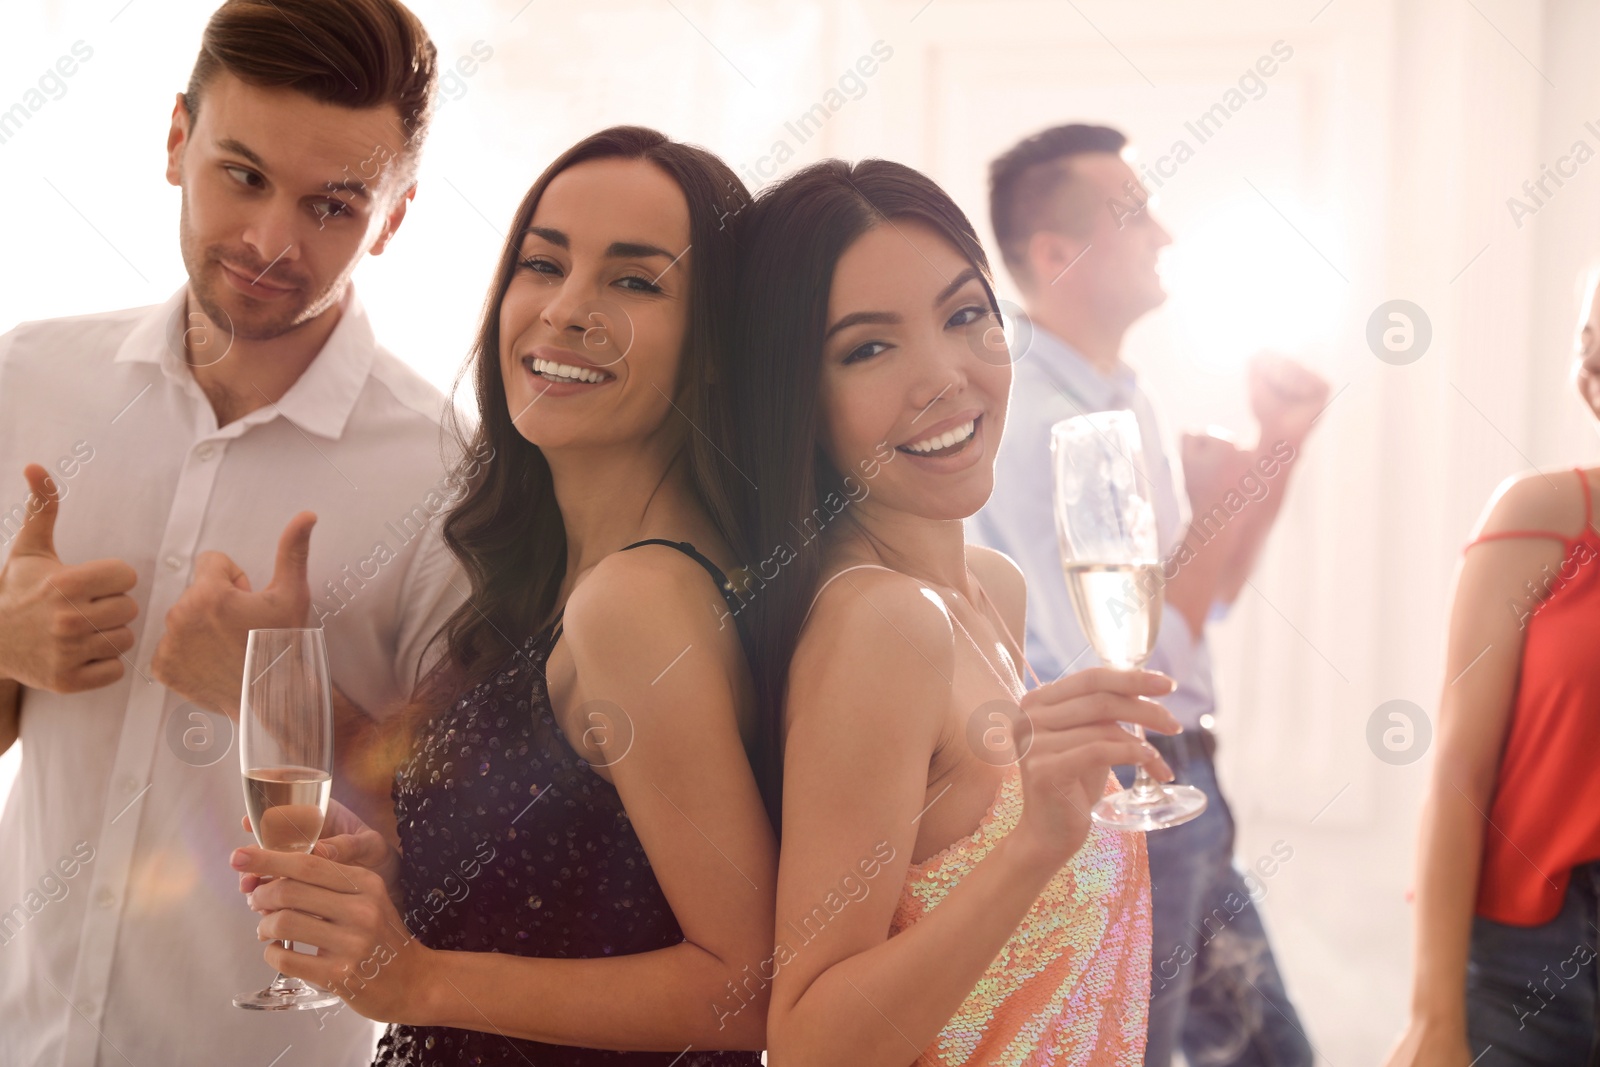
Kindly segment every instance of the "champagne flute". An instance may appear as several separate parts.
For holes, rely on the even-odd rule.
[[[246,807],[259,846],[269,850],[308,853],[320,835],[330,798],[333,743],[331,685],[323,632],[320,628],[252,629],[248,634],[240,709],[240,755]],[[338,997],[280,973],[266,989],[233,997],[237,1007],[255,1010],[323,1009],[340,1003]],[[292,943],[284,940],[283,947],[292,950]]]
[[[1054,510],[1062,563],[1078,622],[1104,664],[1116,670],[1143,668],[1156,642],[1163,607],[1162,572],[1153,503],[1139,476],[1144,464],[1138,423],[1132,410],[1112,410],[1074,417],[1053,424],[1051,444],[1055,492]],[[1159,783],[1139,764],[1131,787],[1099,799],[1090,813],[1095,822],[1120,830],[1145,831],[1178,825],[1196,817],[1206,808],[1206,795],[1195,786]],[[1144,733],[1138,724],[1123,724],[1142,740]]]

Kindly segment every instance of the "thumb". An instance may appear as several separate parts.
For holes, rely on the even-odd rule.
[[[318,518],[313,512],[303,511],[294,516],[284,530],[279,543],[273,576],[270,584],[273,588],[294,590],[308,587],[307,565],[311,532]]]
[[[13,555],[44,556],[59,561],[53,542],[54,527],[59,507],[59,495],[55,484],[42,465],[30,464],[23,471],[31,490],[31,496],[25,507],[24,521],[14,541]]]

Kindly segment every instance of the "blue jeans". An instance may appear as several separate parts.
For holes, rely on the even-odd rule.
[[[1281,852],[1248,876],[1233,863],[1234,823],[1217,784],[1212,760],[1200,754],[1175,759],[1157,735],[1148,737],[1167,757],[1179,781],[1201,788],[1209,798],[1206,811],[1186,825],[1147,833],[1153,909],[1151,1003],[1145,1067],[1169,1067],[1174,1051],[1181,1047],[1191,1067],[1311,1067],[1314,1054],[1279,974],[1255,901],[1270,891],[1270,871],[1286,859]],[[1117,767],[1116,773],[1125,786],[1132,781],[1132,767]]]
[[[1535,927],[1512,926],[1474,917],[1467,976],[1468,1042],[1478,1067],[1530,1067],[1557,1064],[1579,1067],[1596,1062],[1597,987],[1596,942],[1597,900],[1600,896],[1600,862],[1574,868],[1562,909],[1552,921]]]

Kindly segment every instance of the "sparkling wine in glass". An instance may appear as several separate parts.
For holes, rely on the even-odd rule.
[[[240,709],[240,755],[247,814],[260,847],[277,851],[308,853],[321,833],[330,795],[333,748],[331,685],[323,633],[320,628],[252,629],[248,635]],[[233,998],[236,1007],[257,1010],[323,1009],[340,1003],[338,997],[280,973],[266,989]]]
[[[1116,670],[1141,669],[1155,648],[1163,606],[1162,573],[1153,503],[1140,478],[1144,463],[1138,424],[1133,411],[1113,410],[1065,419],[1051,427],[1057,534],[1066,581],[1080,626],[1104,664]],[[1142,831],[1179,825],[1199,815],[1206,808],[1206,795],[1194,786],[1158,783],[1140,764],[1131,787],[1101,798],[1090,812],[1096,822],[1119,830]],[[1137,724],[1123,724],[1142,740],[1144,731]]]

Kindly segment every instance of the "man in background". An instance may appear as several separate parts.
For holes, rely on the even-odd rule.
[[[188,281],[159,306],[24,324],[0,338],[0,534],[8,555],[0,575],[0,751],[21,739],[20,771],[0,824],[0,1064],[55,1065],[278,1062],[342,1066],[369,1063],[377,1030],[350,1010],[243,1012],[230,999],[263,988],[272,978],[227,855],[245,836],[236,723],[247,630],[322,625],[335,687],[335,796],[383,826],[394,757],[370,742],[442,645],[426,647],[465,590],[435,522],[461,488],[440,440],[444,397],[378,344],[349,278],[364,256],[383,252],[406,216],[436,83],[435,49],[420,22],[396,0],[229,0],[210,19],[191,78],[171,112],[166,179],[182,191],[178,231]]]
[[[1234,826],[1214,768],[1213,687],[1205,626],[1237,598],[1277,514],[1299,449],[1328,394],[1325,381],[1285,359],[1258,358],[1250,372],[1251,406],[1261,426],[1258,445],[1247,451],[1216,435],[1185,435],[1182,444],[1183,474],[1193,520],[1186,522],[1155,408],[1120,353],[1127,329],[1164,301],[1157,258],[1171,239],[1149,211],[1148,194],[1121,155],[1125,136],[1107,127],[1068,124],[1028,137],[990,165],[991,220],[1004,263],[1024,298],[1027,320],[1020,326],[1006,430],[997,455],[994,494],[968,525],[972,538],[1013,556],[1028,578],[1027,644],[1035,670],[1046,681],[1098,663],[1076,619],[1063,577],[1054,522],[1050,427],[1059,420],[1096,411],[1132,409],[1139,424],[1164,561],[1164,605],[1157,645],[1148,666],[1172,676],[1179,688],[1162,702],[1185,726],[1180,735],[1148,735],[1180,780],[1204,790],[1208,808],[1192,822],[1147,834],[1153,909],[1152,993],[1146,1067],[1165,1067],[1180,1047],[1191,1064],[1311,1065],[1312,1055],[1243,877],[1232,861]],[[1132,768],[1117,768],[1127,786]]]

